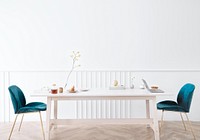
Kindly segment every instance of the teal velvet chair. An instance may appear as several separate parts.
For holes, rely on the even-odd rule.
[[[189,83],[188,83],[184,85],[180,90],[177,97],[177,101],[176,102],[174,101],[168,100],[162,101],[157,104],[157,108],[158,110],[162,110],[161,127],[163,122],[164,111],[166,111],[179,112],[185,129],[186,130],[185,122],[184,122],[182,114],[185,114],[188,122],[190,126],[191,131],[194,137],[194,139],[196,139],[195,137],[191,123],[189,120],[187,113],[189,113],[192,100],[194,89],[195,91],[195,86],[193,84]]]
[[[45,111],[46,109],[46,104],[45,104],[41,102],[33,102],[26,104],[26,100],[24,95],[22,91],[18,86],[14,85],[13,85],[8,88],[8,89],[10,93],[10,95],[12,102],[14,110],[14,112],[16,115],[15,120],[12,127],[9,137],[9,140],[10,140],[15,124],[17,119],[18,115],[22,114],[22,117],[18,131],[19,129],[19,132],[22,124],[22,123],[24,115],[24,114],[29,113],[33,113],[37,112],[37,113],[39,112],[41,126],[42,128],[43,138],[45,139],[44,131],[43,126],[41,114],[41,111]]]

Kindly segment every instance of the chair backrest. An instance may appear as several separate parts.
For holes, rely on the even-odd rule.
[[[26,100],[24,95],[22,91],[18,86],[14,85],[13,85],[8,88],[8,89],[10,93],[10,95],[12,102],[15,114],[17,113],[20,108],[25,106],[26,104]]]
[[[177,101],[178,105],[182,106],[184,108],[185,112],[189,112],[192,99],[194,90],[195,90],[195,86],[193,84],[189,83],[188,83],[184,85],[180,90],[178,94]]]

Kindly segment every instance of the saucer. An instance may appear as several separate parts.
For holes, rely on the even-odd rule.
[[[87,89],[80,89],[80,91],[85,92],[90,90],[86,88]]]
[[[77,91],[78,90],[72,91],[68,90],[69,93],[76,93]]]

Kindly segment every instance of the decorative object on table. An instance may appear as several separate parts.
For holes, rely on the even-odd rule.
[[[118,81],[116,80],[115,79],[113,85],[116,86],[118,86]]]
[[[79,90],[82,92],[86,92],[90,90],[87,88],[83,88]]]
[[[58,91],[59,89],[59,93],[63,93],[63,87],[59,87]]]
[[[113,85],[108,88],[111,90],[120,90],[125,89],[124,85],[119,85],[119,82],[116,80],[114,80]]]
[[[58,93],[58,89],[56,85],[57,84],[53,84],[51,88],[51,93],[53,94],[57,94]]]
[[[135,77],[132,77],[131,79],[131,83],[130,88],[133,89],[134,89],[134,83],[133,85],[134,81],[133,83]]]
[[[142,80],[144,84],[144,86],[149,92],[154,93],[164,93],[164,91],[160,89],[156,88],[153,89],[149,88],[148,84],[147,84],[146,80],[142,79]]]
[[[71,74],[75,68],[80,67],[80,65],[75,65],[76,61],[78,61],[78,58],[80,58],[80,52],[75,52],[73,51],[71,56],[70,56],[72,59],[72,67],[67,77],[67,79],[64,87],[65,89],[68,83],[69,78]]]
[[[157,85],[153,85],[152,84],[151,89],[156,89],[154,90],[158,89],[158,86]]]
[[[75,87],[73,86],[69,89],[69,93],[76,93]]]
[[[111,90],[120,90],[125,89],[125,86],[123,85],[119,85],[119,82],[116,80],[114,80],[113,83],[113,85],[108,88]]]

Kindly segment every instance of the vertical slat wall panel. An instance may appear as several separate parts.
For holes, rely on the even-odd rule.
[[[5,120],[9,122],[10,122],[12,116],[13,118],[14,115],[11,116],[11,111],[13,111],[13,108],[11,108],[11,104],[10,95],[7,89],[5,93],[6,99],[5,97],[6,100],[5,101],[6,105],[5,103],[6,107],[5,105],[6,111],[6,116]],[[5,82],[6,80],[5,84],[8,88],[10,85],[11,75],[10,77],[10,72],[6,72],[5,75],[6,73],[5,78]]]
[[[5,123],[5,111],[6,113],[5,106],[5,90],[6,92],[5,85],[5,72],[0,72],[0,104],[1,102],[0,109],[0,121],[4,121]]]
[[[77,114],[76,118],[79,119],[90,119],[111,118],[130,118],[132,113],[131,112],[131,102],[129,99],[128,101],[122,100],[121,101],[117,100],[113,101],[107,100],[96,100],[94,101],[89,100],[85,101],[77,101]],[[114,80],[118,80],[119,84],[124,86],[129,87],[131,83],[131,76],[133,76],[133,73],[128,71],[82,71],[80,72],[76,72],[76,86],[81,89],[82,88],[90,88],[88,89],[95,88],[107,88],[107,89],[112,85]]]
[[[133,116],[133,107],[132,102],[134,102],[130,100],[130,115],[131,113],[130,118],[134,117]],[[130,84],[129,87],[131,86],[131,78],[134,77],[134,73],[132,72],[130,72],[129,81]]]

